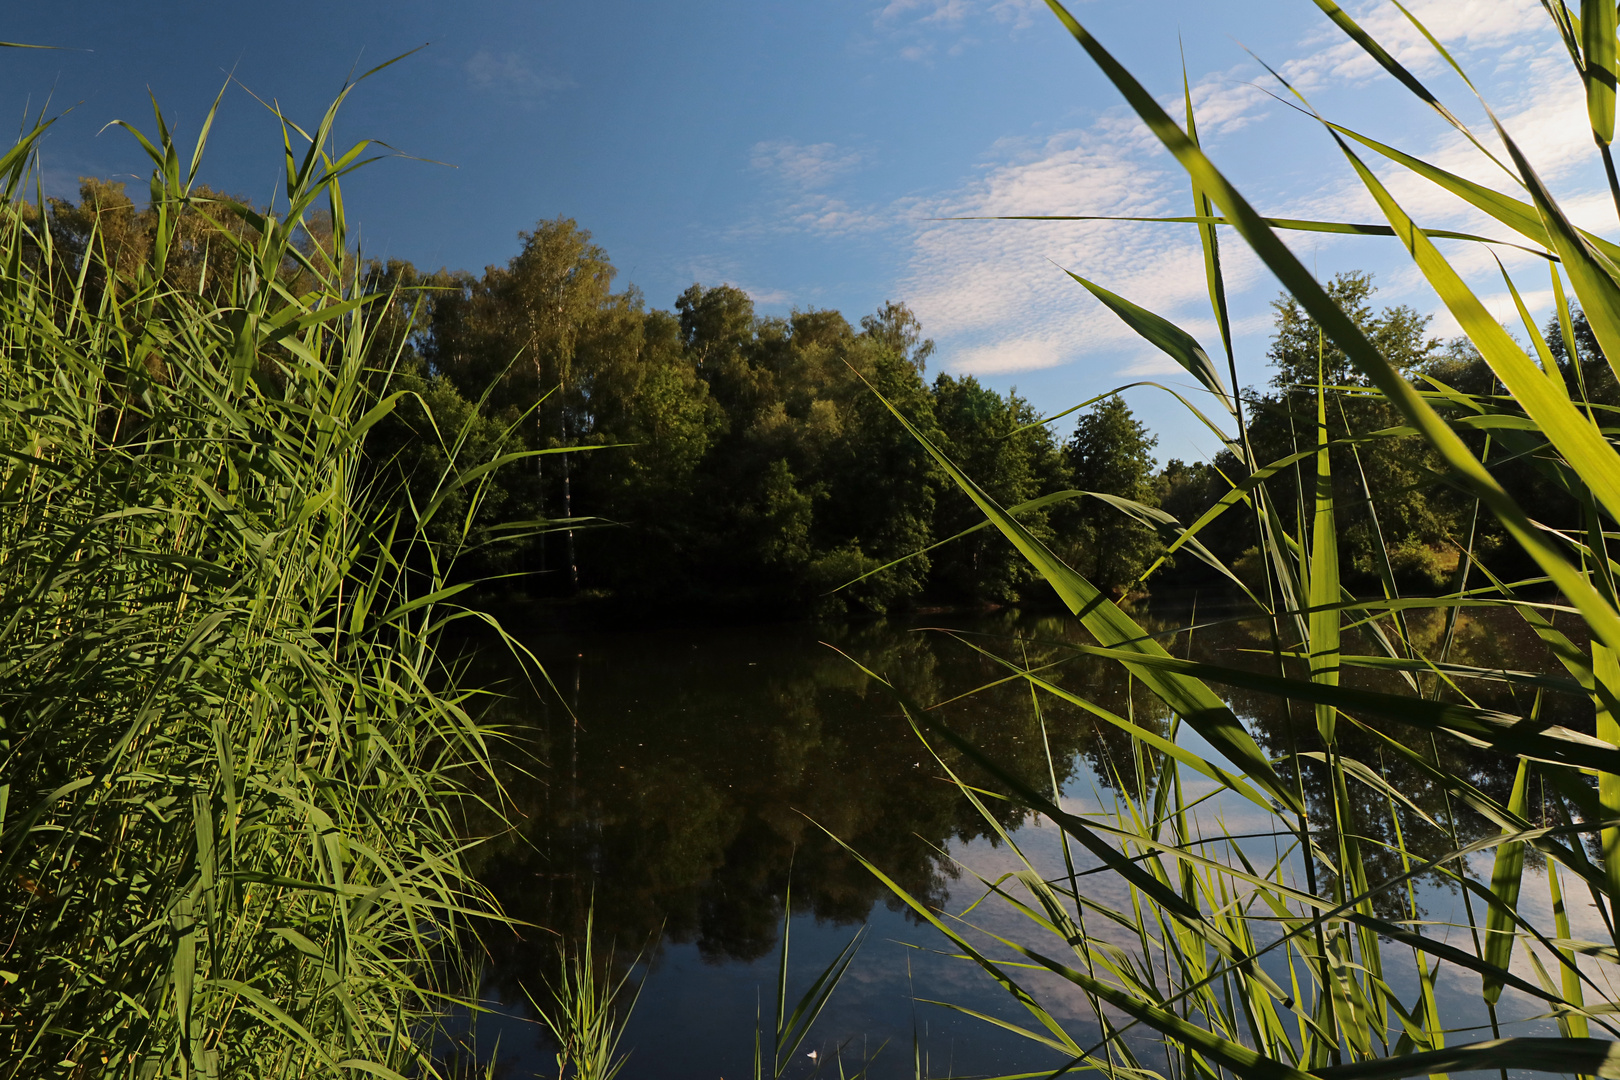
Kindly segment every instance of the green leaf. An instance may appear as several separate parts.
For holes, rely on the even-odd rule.
[[[1565,727],[1537,722],[1510,713],[1441,701],[1266,674],[1245,669],[1164,656],[1147,656],[1121,649],[1073,644],[1068,647],[1081,653],[1130,662],[1139,667],[1157,669],[1299,701],[1333,706],[1344,712],[1383,717],[1438,732],[1443,731],[1492,746],[1504,753],[1580,768],[1608,769],[1620,774],[1620,747]]]
[[[1620,616],[1528,517],[1425,400],[1394,369],[1250,205],[1166,114],[1155,98],[1057,1],[1049,0],[1047,4],[1152,131],[1202,186],[1263,262],[1275,274],[1316,323],[1439,453],[1455,480],[1480,498],[1514,539],[1579,608],[1597,637],[1620,647]]]
[[[1512,913],[1516,911],[1525,857],[1523,841],[1507,841],[1498,847],[1492,871],[1491,888],[1496,900],[1487,908],[1484,956],[1486,962],[1504,971],[1509,968],[1516,935]],[[1528,815],[1528,794],[1527,789],[1528,761],[1520,760],[1508,804],[1508,810],[1521,818]],[[1500,978],[1487,975],[1482,982],[1485,1001],[1493,1005],[1499,1001],[1503,987]]]
[[[1433,182],[1546,249],[1551,248],[1544,225],[1535,206],[1455,174],[1329,121],[1328,126],[1337,133],[1353,140]],[[1611,260],[1620,258],[1620,246],[1581,229],[1579,235]],[[1427,235],[1443,237],[1443,233],[1435,231]]]
[[[1620,1079],[1620,1042],[1591,1039],[1530,1038],[1502,1039],[1312,1070],[1320,1080],[1389,1080],[1451,1071],[1513,1069],[1595,1076],[1607,1080]]]
[[[1613,141],[1616,103],[1616,5],[1613,0],[1582,0],[1580,33],[1583,57],[1583,70],[1589,120],[1595,139],[1605,146]]]
[[[1308,586],[1310,671],[1312,680],[1325,686],[1338,686],[1341,646],[1340,612],[1337,606],[1341,590],[1326,409],[1326,390],[1319,362],[1317,394],[1317,442],[1312,543]],[[1317,703],[1316,710],[1318,731],[1325,745],[1333,745],[1336,714],[1332,704]]]
[[[1133,303],[1072,271],[1064,270],[1068,275],[1114,312],[1132,329],[1173,359],[1219,401],[1230,415],[1236,411],[1219,374],[1203,349],[1194,338],[1167,320]]]

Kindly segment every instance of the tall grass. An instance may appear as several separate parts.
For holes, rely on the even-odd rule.
[[[1057,825],[1064,837],[1062,866],[1023,865],[985,890],[1022,918],[1027,933],[979,936],[891,884],[900,897],[1010,993],[1026,1019],[996,1021],[1063,1055],[1061,1069],[1125,1076],[1382,1079],[1492,1068],[1620,1077],[1614,965],[1620,962],[1620,567],[1609,550],[1620,515],[1620,460],[1611,413],[1565,379],[1521,301],[1528,350],[1499,324],[1432,239],[1483,240],[1424,229],[1410,218],[1373,165],[1415,173],[1489,216],[1546,260],[1566,341],[1577,301],[1611,366],[1620,373],[1620,247],[1573,225],[1502,125],[1479,135],[1331,0],[1316,5],[1386,71],[1502,168],[1504,187],[1483,186],[1321,118],[1322,130],[1383,213],[1383,225],[1264,218],[1200,149],[1189,92],[1180,123],[1061,4],[1049,0],[1053,13],[1190,177],[1193,214],[1176,220],[1197,225],[1226,372],[1188,332],[1081,277],[1075,278],[1194,377],[1217,404],[1214,420],[1240,467],[1229,494],[1194,523],[1173,523],[1176,549],[1200,553],[1197,534],[1225,512],[1249,515],[1267,568],[1266,588],[1249,593],[1271,645],[1268,668],[1179,658],[1020,525],[932,444],[932,456],[1054,588],[1095,642],[1073,651],[1118,662],[1174,717],[1168,734],[1133,714],[1120,715],[1062,685],[1061,666],[1002,661],[1036,698],[1062,697],[1135,738],[1135,777],[1112,776],[1118,798],[1094,811],[991,760],[919,703],[901,699],[921,738],[966,753],[995,780],[996,793]],[[1330,439],[1327,415],[1340,388],[1316,385],[1316,427],[1288,459],[1254,460],[1238,398],[1219,244],[1236,232],[1406,425],[1355,439],[1423,438],[1444,462],[1446,482],[1467,492],[1541,572],[1534,580],[1504,584],[1479,565],[1468,537],[1455,592],[1426,599],[1399,596],[1385,557],[1382,595],[1356,598],[1341,585],[1333,470],[1356,468],[1356,441]],[[1396,370],[1302,265],[1279,236],[1287,228],[1394,237],[1469,337],[1507,394],[1479,397]],[[1620,212],[1620,186],[1612,164],[1617,46],[1613,4],[1543,2],[1584,83],[1591,130]],[[1451,653],[1459,613],[1479,605],[1507,608],[1541,639],[1554,675],[1469,665]],[[1479,448],[1531,463],[1583,503],[1584,526],[1562,531],[1531,519],[1496,480]],[[1265,752],[1228,704],[1236,692],[1269,700],[1304,731]],[[1460,898],[1452,925],[1431,923],[1422,909],[1419,880],[1449,884]],[[1089,1020],[1079,1028],[1039,989],[1055,977],[1085,1002]],[[1444,809],[1432,815],[1389,778],[1399,772],[1436,794]],[[1407,613],[1427,609],[1445,621],[1439,636],[1415,634]],[[1295,469],[1297,504],[1273,497],[1271,479]],[[1353,678],[1360,668],[1396,673],[1394,693]],[[1512,778],[1505,796],[1488,794],[1483,772]],[[983,782],[957,778],[964,796],[983,806]],[[1595,913],[1583,932],[1570,916],[1589,897]],[[1592,727],[1558,725],[1546,717],[1584,713]],[[1432,36],[1442,61],[1467,78]]]
[[[613,1080],[628,1062],[628,1054],[619,1054],[619,1045],[640,992],[639,985],[626,997],[625,992],[639,956],[616,979],[612,973],[615,958],[611,946],[603,964],[596,962],[594,904],[587,912],[585,927],[570,949],[564,942],[558,945],[559,970],[555,982],[547,981],[548,1003],[531,1001],[556,1047],[557,1080],[571,1075],[579,1080]]]
[[[489,736],[435,648],[458,588],[443,584],[463,532],[430,544],[424,529],[452,489],[477,499],[491,462],[458,461],[457,432],[441,433],[453,467],[425,503],[403,503],[386,464],[366,460],[366,434],[400,399],[389,384],[399,342],[384,338],[348,247],[341,179],[368,159],[366,142],[338,152],[330,140],[340,98],[308,132],[282,117],[285,190],[272,213],[207,195],[195,184],[213,110],[194,149],[184,154],[160,114],[151,139],[126,124],[153,160],[150,226],[137,250],[99,226],[83,251],[65,251],[26,189],[40,125],[0,160],[7,195],[0,205],[0,1050],[0,1077],[265,1077],[429,1075],[433,1023],[468,986],[464,936],[494,905],[465,869],[458,805],[474,779],[491,780]]]

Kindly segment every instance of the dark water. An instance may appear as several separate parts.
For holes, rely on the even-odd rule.
[[[977,967],[945,954],[942,935],[917,920],[843,845],[860,853],[920,901],[960,913],[985,893],[981,880],[1017,867],[994,834],[998,825],[1051,866],[1061,859],[1057,830],[1030,824],[1008,805],[988,801],[989,822],[944,775],[947,766],[972,783],[984,779],[960,754],[942,750],[938,761],[908,725],[894,697],[863,666],[935,711],[987,755],[1024,778],[1091,805],[1134,787],[1136,759],[1127,737],[1044,694],[1037,712],[1026,685],[1011,674],[974,644],[1022,664],[1061,661],[1053,680],[1147,726],[1169,731],[1163,709],[1114,666],[1065,651],[1076,632],[1067,617],[1008,614],[827,627],[800,624],[713,629],[531,634],[525,638],[556,685],[536,692],[512,685],[501,716],[527,742],[505,777],[518,833],[479,851],[480,871],[514,918],[577,936],[593,901],[598,947],[611,943],[640,994],[624,1040],[631,1057],[622,1080],[751,1077],[756,1021],[769,1050],[785,898],[791,883],[789,1001],[793,1001],[862,925],[864,946],[786,1075],[796,1080],[868,1067],[874,1077],[912,1076],[919,1056],[927,1076],[986,1075],[1054,1066],[1061,1056],[932,1000],[1029,1023]],[[540,1000],[556,967],[556,935],[539,929],[493,938],[485,995],[496,1012],[475,1025],[480,1056],[498,1047],[498,1076],[556,1075],[551,1046],[535,1023],[529,994]],[[1217,625],[1162,639],[1174,652],[1233,663],[1263,645],[1252,632],[1186,608],[1138,614],[1156,631],[1201,622]],[[1540,663],[1515,622],[1486,616],[1465,622],[1456,655],[1466,662]],[[1289,721],[1267,701],[1235,695],[1233,704],[1262,740],[1277,746]],[[1037,981],[1072,1032],[1083,1039],[1095,1032],[1085,1005],[1063,987]],[[1012,929],[1017,919],[988,904],[972,914],[977,924]],[[1503,796],[1510,781],[1486,769],[1475,780]],[[1424,799],[1419,779],[1402,788]],[[1452,902],[1439,890],[1430,908]]]

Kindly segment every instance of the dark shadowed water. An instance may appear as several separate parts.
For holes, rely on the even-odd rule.
[[[1077,634],[1067,617],[1009,613],[828,626],[806,624],[523,635],[556,687],[510,686],[499,716],[525,740],[526,752],[510,754],[506,784],[519,830],[479,850],[479,869],[511,915],[536,927],[519,935],[493,934],[485,994],[494,1012],[475,1025],[480,1058],[497,1049],[497,1076],[555,1075],[554,1051],[533,1018],[556,967],[556,933],[578,934],[593,899],[599,948],[611,943],[640,994],[627,1031],[625,1080],[749,1080],[757,1022],[769,1057],[785,896],[791,883],[789,999],[794,1000],[861,926],[867,927],[863,948],[788,1071],[791,1080],[869,1070],[880,1077],[1001,1074],[1056,1066],[1062,1056],[939,1002],[1029,1023],[978,967],[945,954],[942,935],[908,915],[891,890],[848,853],[856,850],[921,902],[958,914],[985,895],[983,882],[1017,866],[995,835],[998,826],[1049,867],[1062,864],[1058,831],[991,800],[989,822],[944,775],[948,766],[973,783],[984,779],[955,751],[933,756],[909,726],[893,695],[862,667],[927,705],[1002,766],[1089,809],[1135,786],[1137,760],[1128,737],[1045,694],[1036,709],[1027,686],[973,644],[1022,663],[1063,662],[1049,673],[1056,682],[1146,726],[1169,732],[1165,711],[1115,666],[1062,650]],[[1513,620],[1480,616],[1462,624],[1456,656],[1466,661],[1538,666],[1533,638]],[[1219,625],[1162,639],[1177,654],[1240,664],[1264,643],[1249,630]],[[1279,750],[1288,721],[1267,701],[1232,695],[1231,702],[1263,743]],[[1037,981],[1053,1010],[1082,1041],[1096,1032],[1084,1000],[1054,983]],[[1019,918],[989,903],[970,916],[978,925],[1015,933]],[[1188,625],[1196,613],[1175,608],[1138,615],[1155,631]],[[1469,1023],[1478,985],[1441,988]],[[1484,767],[1474,781],[1504,797],[1510,780]],[[1443,915],[1456,904],[1450,893],[1430,886],[1427,905]],[[1370,877],[1396,867],[1371,844]],[[1347,752],[1376,753],[1348,735]],[[1444,837],[1407,837],[1440,850]],[[495,676],[503,670],[490,652],[482,662]],[[1234,812],[1217,800],[1198,813]],[[1241,832],[1242,811],[1223,822]],[[962,636],[920,628],[949,625]],[[1423,801],[1420,780],[1405,785]]]

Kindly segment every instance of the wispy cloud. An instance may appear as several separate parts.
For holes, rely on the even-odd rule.
[[[1105,222],[982,222],[930,220],[915,224],[910,267],[901,291],[941,345],[941,363],[955,371],[978,374],[1004,374],[1047,368],[1104,354],[1110,371],[1163,371],[1163,361],[1063,273],[1064,266],[1098,279],[1141,304],[1173,317],[1203,297],[1202,256],[1190,228]],[[1184,181],[1149,160],[1139,139],[1111,117],[1088,128],[1063,132],[1036,146],[1002,145],[1003,159],[974,182],[919,209],[921,218],[938,218],[1024,214],[1080,214],[1106,216],[1158,216],[1183,212]],[[1247,285],[1258,273],[1251,261],[1235,257],[1228,269],[1237,287]]]
[[[1139,339],[1058,268],[1071,268],[1184,325],[1212,345],[1200,249],[1190,227],[1115,223],[946,222],[917,219],[1025,214],[1156,216],[1187,213],[1186,181],[1133,116],[1120,111],[1034,144],[1010,139],[994,146],[982,175],[916,209],[902,292],[940,344],[941,365],[960,372],[1003,375],[1079,362],[1100,379],[1176,372],[1173,363]],[[1605,191],[1592,183],[1590,139],[1578,80],[1553,69],[1569,65],[1536,0],[1420,0],[1408,6],[1461,59],[1505,83],[1497,114],[1547,181],[1557,184],[1578,222],[1595,224],[1613,219]],[[1259,69],[1240,67],[1210,74],[1192,88],[1201,131],[1217,137],[1236,132],[1274,111],[1269,99],[1249,83]],[[1359,86],[1386,76],[1352,43],[1315,32],[1302,43],[1303,56],[1282,66],[1287,78],[1308,92]],[[1410,213],[1423,224],[1511,238],[1507,230],[1429,182],[1364,153]],[[1316,189],[1261,192],[1268,212],[1339,220],[1383,220],[1355,177],[1326,158],[1333,180]],[[1355,8],[1356,19],[1425,79],[1444,72],[1444,65],[1418,30],[1388,4]],[[1243,317],[1238,334],[1265,334],[1271,278],[1240,243],[1223,247],[1228,288]],[[1450,131],[1409,148],[1437,165],[1498,187],[1510,184],[1505,175],[1459,133]],[[1436,314],[1435,333],[1457,332],[1417,272],[1399,263],[1381,278],[1383,302],[1406,302]],[[1478,247],[1447,246],[1460,272],[1478,280],[1483,295],[1502,290],[1492,253]],[[1327,249],[1359,241],[1312,236],[1305,243]],[[1533,256],[1502,254],[1510,269],[1530,266]]]
[[[734,258],[716,254],[709,254],[689,260],[679,267],[680,272],[691,280],[711,288],[723,284],[739,289],[747,294],[757,306],[769,308],[785,308],[795,299],[793,294],[784,289],[747,282],[738,272],[738,264]]]
[[[1046,7],[1040,0],[891,0],[873,12],[874,30],[894,41],[901,57],[916,62],[925,61],[940,53],[957,57],[979,40],[972,33],[975,27],[999,26],[1006,30],[1020,31],[1031,27]]]
[[[1452,50],[1465,52],[1516,47],[1546,41],[1549,27],[1547,16],[1536,0],[1414,0],[1406,6],[1416,20]],[[1316,38],[1304,44],[1321,47],[1282,66],[1282,73],[1307,93],[1325,84],[1365,81],[1380,76],[1381,68],[1365,51],[1334,28],[1324,25]],[[1391,4],[1359,4],[1354,12],[1357,21],[1396,59],[1419,74],[1438,73],[1446,66],[1416,25]]]
[[[789,140],[759,141],[752,149],[750,163],[754,169],[794,186],[807,189],[825,186],[830,181],[855,169],[861,162],[860,152],[841,148],[829,142],[806,145]]]
[[[473,54],[463,66],[469,85],[475,89],[500,95],[526,106],[538,105],[553,94],[574,87],[574,81],[563,75],[537,70],[524,58],[513,52],[497,53],[484,49]]]
[[[852,205],[848,200],[821,190],[858,169],[864,160],[861,152],[828,142],[805,145],[789,139],[757,142],[750,152],[750,166],[774,185],[777,193],[765,217],[745,226],[746,231],[806,231],[829,235],[845,235],[883,228],[892,220],[880,211]]]

